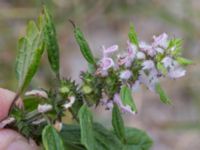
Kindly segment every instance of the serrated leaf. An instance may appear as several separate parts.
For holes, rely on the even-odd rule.
[[[94,123],[94,130],[96,142],[95,145],[95,150],[122,150],[122,145],[120,141],[117,137],[117,136],[110,131],[105,128],[105,127],[98,123]]]
[[[51,68],[56,74],[59,78],[59,48],[57,40],[56,30],[54,24],[52,20],[52,18],[47,8],[45,6],[43,10],[44,12],[44,21],[45,19],[44,26],[44,32],[45,42],[48,54],[48,58]]]
[[[131,90],[128,86],[124,85],[121,87],[120,93],[120,97],[122,101],[122,102],[126,107],[126,105],[130,106],[130,107],[133,112],[137,112],[137,109],[133,99]]]
[[[150,150],[150,148],[151,148],[153,144],[152,140],[144,131],[134,128],[128,128],[128,126],[125,130],[126,136],[126,142],[128,143],[124,144],[123,150]]]
[[[171,104],[171,100],[170,99],[166,94],[162,88],[160,84],[161,83],[157,83],[155,88],[157,93],[159,94],[160,98],[161,101],[166,104]]]
[[[57,132],[51,125],[47,125],[44,129],[42,133],[42,137],[43,145],[45,149],[46,150],[65,150],[63,142],[61,138]]]
[[[95,149],[102,150],[120,150],[122,149],[122,145],[120,141],[117,137],[117,136],[98,123],[93,123],[93,129],[95,140]],[[79,148],[83,149],[85,148],[81,146],[81,139],[80,126],[78,125],[69,125],[63,124],[62,129],[60,133],[63,139],[64,143],[69,143],[73,145],[73,146],[77,146]]]
[[[188,59],[181,57],[177,57],[176,60],[178,63],[184,66],[186,66],[192,64],[192,61]]]
[[[80,48],[82,54],[89,64],[93,64],[94,65],[96,63],[94,57],[90,48],[87,41],[86,40],[84,36],[84,35],[80,29],[81,28],[76,27],[75,26],[74,31],[75,38]]]
[[[26,89],[36,72],[40,62],[40,60],[44,50],[43,35],[41,31],[40,32],[36,24],[32,21],[31,20],[28,24],[27,31],[27,35],[19,40],[18,45],[18,54],[16,62],[16,66],[15,71],[16,69],[16,75],[18,80],[19,86],[19,93],[21,93]]]
[[[79,111],[78,116],[79,116],[81,132],[81,143],[89,150],[94,150],[95,144],[93,129],[93,122],[92,115],[90,111],[86,105],[83,105]]]
[[[123,119],[121,115],[121,113],[117,105],[115,103],[112,111],[112,125],[114,129],[114,131],[115,133],[122,142],[125,142],[125,129]]]
[[[167,74],[167,70],[162,63],[158,62],[157,65],[157,69],[164,75],[166,75]]]
[[[131,25],[130,28],[130,30],[128,34],[130,42],[133,44],[136,44],[134,45],[139,46],[139,44],[137,36],[135,29],[133,25]]]
[[[65,141],[67,141],[74,144],[79,144],[81,143],[81,139],[80,126],[78,125],[73,125],[63,124],[62,128],[60,133],[64,140]]]

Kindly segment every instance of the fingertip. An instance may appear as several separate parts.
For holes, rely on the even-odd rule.
[[[10,91],[6,89],[0,88],[0,120],[1,120],[7,116],[8,114],[9,109],[15,96],[15,93]]]
[[[7,117],[8,113],[9,110],[14,99],[16,95],[17,94],[11,91],[6,89],[0,88],[0,121],[6,117]],[[15,105],[21,109],[23,108],[23,102],[19,97],[15,103]]]

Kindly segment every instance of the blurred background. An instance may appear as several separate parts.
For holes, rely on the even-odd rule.
[[[134,98],[140,112],[135,116],[129,115],[124,115],[127,126],[137,127],[146,130],[154,140],[154,145],[152,150],[200,150],[200,58],[200,0],[42,0],[0,0],[0,65],[1,69],[0,78],[0,87],[8,88],[16,92],[17,84],[14,68],[16,54],[17,50],[16,48],[18,38],[24,35],[27,21],[31,19],[36,19],[40,12],[42,4],[46,4],[51,8],[55,22],[61,51],[61,73],[63,77],[71,77],[79,82],[79,72],[87,67],[86,63],[82,57],[78,47],[74,40],[72,27],[67,19],[72,19],[81,27],[87,38],[94,53],[98,56],[101,54],[101,45],[109,46],[113,44],[118,44],[122,50],[125,48],[130,24],[133,21],[140,40],[152,41],[152,36],[164,32],[168,33],[171,37],[179,37],[183,39],[183,50],[184,56],[193,60],[195,63],[187,68],[187,76],[176,81],[164,80],[162,82],[166,91],[173,101],[173,106],[167,106],[159,102],[159,97],[144,89],[137,93],[134,93]],[[53,84],[54,78],[47,61],[44,55],[41,66],[37,74],[32,83],[32,88],[37,87],[48,88]],[[110,127],[111,125],[109,118],[110,112],[102,110],[102,107],[95,110],[96,114],[96,118]]]

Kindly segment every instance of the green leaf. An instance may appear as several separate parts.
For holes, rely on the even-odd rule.
[[[18,53],[16,61],[16,68],[15,68],[18,81],[20,90],[19,89],[19,94],[23,93],[24,91],[30,83],[37,70],[38,67],[44,50],[43,36],[42,32],[38,29],[37,25],[32,21],[31,20],[28,24],[26,33],[27,33],[25,37],[21,38],[18,43]]]
[[[112,111],[112,125],[116,134],[121,141],[124,142],[126,141],[124,141],[125,139],[125,130],[124,123],[122,118],[121,113],[117,105],[115,103]]]
[[[186,66],[192,64],[192,61],[188,59],[181,57],[177,57],[176,60],[178,63],[184,66]]]
[[[125,129],[126,137],[126,142],[128,143],[124,144],[123,150],[149,150],[152,146],[153,143],[151,138],[143,131],[135,128],[127,128]]]
[[[157,69],[164,75],[166,75],[167,74],[167,70],[162,63],[158,62],[157,65]]]
[[[95,141],[95,149],[102,150],[120,150],[122,149],[122,145],[120,141],[112,132],[108,130],[104,127],[98,123],[94,123],[93,126],[93,130]],[[65,143],[69,143],[74,146],[78,147],[80,149],[84,149],[81,145],[81,140],[80,126],[78,125],[69,125],[63,124],[62,129],[60,133],[64,142]]]
[[[120,93],[120,97],[122,101],[122,103],[126,106],[127,105],[131,107],[131,109],[133,112],[137,112],[137,110],[136,106],[132,97],[132,93],[130,88],[128,86],[124,85],[121,87]]]
[[[136,44],[134,45],[139,46],[139,44],[137,36],[135,29],[133,25],[131,25],[130,28],[130,30],[128,34],[130,42],[133,44]]]
[[[90,48],[87,41],[86,40],[84,36],[84,35],[80,29],[81,28],[76,27],[75,26],[74,31],[75,38],[80,48],[82,54],[89,64],[91,64],[95,65],[96,63]]]
[[[94,123],[94,130],[96,142],[95,143],[95,150],[122,150],[122,146],[123,146],[120,141],[117,137],[117,136],[110,131],[108,130],[100,124],[98,123]]]
[[[44,129],[42,133],[42,139],[45,150],[65,150],[63,142],[61,138],[57,132],[51,125],[47,125]]]
[[[62,128],[60,132],[61,138],[62,136],[63,141],[66,146],[66,150],[85,150],[85,149],[81,144],[81,139],[80,126],[78,125],[74,125],[64,124],[63,123]]]
[[[95,143],[93,129],[93,122],[92,115],[90,111],[86,105],[83,105],[79,111],[78,116],[79,116],[81,132],[81,143],[89,150],[94,150]]]
[[[76,145],[71,143],[67,141],[64,142],[65,146],[65,150],[86,150],[86,148],[81,145]]]
[[[64,140],[63,140],[64,142],[67,141],[73,144],[79,144],[81,143],[81,139],[80,126],[78,125],[72,125],[64,124],[63,123],[62,128],[60,133]]]
[[[56,30],[51,16],[47,8],[45,6],[43,10],[44,12],[44,21],[45,19],[44,26],[44,32],[45,42],[48,54],[48,59],[51,66],[51,69],[55,72],[58,77],[59,77],[59,48],[57,40]]]
[[[161,101],[166,104],[171,104],[171,100],[170,99],[166,94],[162,88],[159,82],[158,84],[157,82],[156,87],[156,92],[159,94],[160,98]]]
[[[182,40],[177,38],[173,38],[175,39],[171,39],[169,43],[168,49],[170,49],[170,53],[174,56],[176,57],[177,56],[181,54],[182,48]],[[171,50],[172,49],[174,50]]]

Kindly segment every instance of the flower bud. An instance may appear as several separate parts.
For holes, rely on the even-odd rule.
[[[0,122],[0,129],[5,127],[7,125],[15,121],[15,118],[14,117],[10,117]]]
[[[48,104],[41,104],[43,105],[39,104],[37,110],[39,111],[37,112],[43,113],[47,112],[51,110],[52,110],[53,106],[52,108],[52,105]]]
[[[74,96],[70,96],[72,97],[69,97],[69,102],[63,105],[65,109],[67,109],[71,107],[75,101],[75,97]]]
[[[47,93],[45,91],[41,90],[32,90],[27,92],[26,91],[25,96],[36,96],[40,97],[45,98],[47,99],[48,97]]]

